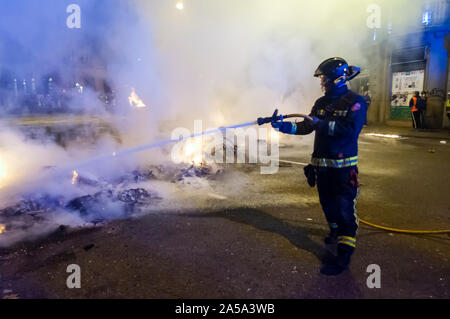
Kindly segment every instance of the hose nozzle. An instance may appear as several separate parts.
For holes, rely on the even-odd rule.
[[[281,120],[282,121],[284,117],[282,116],[284,115],[278,115],[278,109],[276,109],[271,117],[267,117],[263,118],[261,117],[257,119],[257,123],[258,125],[262,125],[268,123],[279,121]]]

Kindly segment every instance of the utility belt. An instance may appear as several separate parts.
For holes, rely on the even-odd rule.
[[[307,165],[304,169],[304,173],[310,186],[313,187],[316,185],[316,170],[318,167],[322,167],[341,168],[355,166],[358,164],[358,156],[351,157],[342,159],[313,158],[311,160],[311,164]]]

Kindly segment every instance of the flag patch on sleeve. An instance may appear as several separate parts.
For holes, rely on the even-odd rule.
[[[356,103],[354,106],[353,104],[352,111],[355,111],[360,110],[361,106],[359,103]]]

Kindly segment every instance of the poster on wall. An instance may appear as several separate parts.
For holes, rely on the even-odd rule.
[[[392,87],[391,106],[391,119],[410,119],[411,115],[410,116],[409,101],[413,96],[416,91],[423,92],[424,76],[424,70],[414,70],[416,71],[402,72],[397,72],[393,73]]]

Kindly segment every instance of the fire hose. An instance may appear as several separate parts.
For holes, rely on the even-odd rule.
[[[450,233],[450,229],[446,230],[415,230],[399,229],[393,228],[377,225],[361,219],[359,219],[360,222],[374,228],[381,229],[386,231],[393,232],[411,234],[443,234]]]
[[[444,230],[418,230],[400,229],[383,226],[372,223],[362,219],[359,219],[360,222],[366,225],[374,228],[392,232],[411,234],[443,234],[450,233],[450,229]],[[300,117],[307,118],[308,116],[304,114],[296,113],[298,114],[278,115],[278,110],[276,110],[271,117],[262,118],[258,118],[257,123],[259,126],[264,124],[282,120],[287,118],[291,118]],[[285,161],[287,162],[302,165],[306,165],[303,163],[298,163],[290,161]]]

